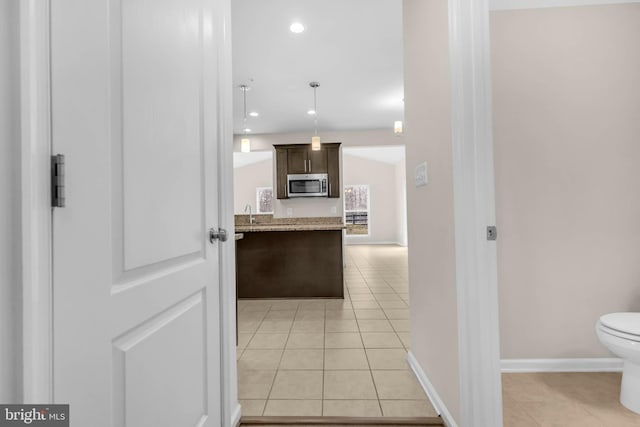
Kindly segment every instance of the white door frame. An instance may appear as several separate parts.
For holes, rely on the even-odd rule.
[[[49,42],[50,35],[49,20],[49,0],[22,0],[19,7],[20,55],[21,144],[22,274],[23,303],[22,308],[22,360],[23,402],[44,403],[53,401],[52,337],[52,309],[51,238],[50,167],[51,145],[50,121]]]
[[[218,139],[223,142],[218,145],[219,160],[218,164],[219,196],[219,220],[229,232],[229,240],[220,246],[220,271],[221,361],[222,427],[234,427],[240,423],[241,410],[237,395],[236,330],[236,298],[234,221],[233,161],[233,123],[231,25],[231,0],[217,0],[218,33],[216,37],[218,62],[218,124]]]
[[[487,241],[486,227],[495,225],[495,206],[492,121],[489,21],[489,0],[449,0],[449,42],[452,109],[453,178],[457,301],[458,322],[460,425],[467,427],[476,426],[502,426],[502,403],[498,311],[497,254],[495,241]]]

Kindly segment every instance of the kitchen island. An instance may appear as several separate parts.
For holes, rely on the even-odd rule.
[[[343,298],[343,253],[342,238],[344,226],[340,217],[317,218],[288,218],[276,219],[268,215],[257,216],[257,223],[249,224],[247,216],[239,215],[236,219],[235,231],[244,235],[242,240],[237,241],[236,252],[238,298]]]

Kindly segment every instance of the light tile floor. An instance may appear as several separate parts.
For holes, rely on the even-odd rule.
[[[619,402],[621,373],[533,373],[529,374],[502,374],[503,391],[504,427],[549,427],[553,426],[572,427],[640,427],[640,416],[624,408]]]
[[[406,364],[406,352],[409,346],[407,267],[407,250],[397,246],[348,246],[347,251],[347,267],[345,271],[345,300],[240,300],[238,362],[239,394],[245,416],[274,415],[379,416],[435,416],[435,412],[426,399]],[[640,416],[622,407],[618,401],[621,375],[617,373],[539,373],[535,374],[503,374],[504,427],[591,426],[618,427],[640,427]]]
[[[405,361],[409,342],[409,301],[407,275],[407,249],[399,246],[347,246],[345,272],[345,300],[240,300],[239,305],[238,380],[239,395],[245,416],[387,416],[396,417],[437,416]]]

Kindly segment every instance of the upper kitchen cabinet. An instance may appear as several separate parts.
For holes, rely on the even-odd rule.
[[[339,145],[331,145],[326,148],[326,156],[328,168],[327,169],[329,186],[328,189],[328,198],[340,198],[342,191],[340,185],[339,153]]]
[[[287,174],[328,173],[327,166],[327,151],[323,149],[316,151],[312,150],[309,145],[304,145],[287,148]]]
[[[287,174],[309,174],[324,173],[328,174],[328,180],[329,184],[328,193],[328,197],[333,198],[339,198],[341,193],[339,185],[340,185],[339,152],[340,143],[323,143],[321,149],[317,151],[312,150],[310,144],[283,145],[275,145],[276,155],[277,199],[288,199]]]

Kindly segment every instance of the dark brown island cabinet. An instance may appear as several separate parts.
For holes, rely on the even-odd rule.
[[[237,290],[239,298],[344,298],[343,269],[342,230],[328,229],[327,230],[263,231],[243,232],[244,238],[238,241],[236,254],[237,268]]]
[[[288,199],[287,184],[287,174],[297,174],[328,173],[328,198],[339,198],[341,194],[340,185],[339,163],[340,159],[340,143],[323,143],[320,150],[316,151],[312,150],[310,144],[273,145],[276,151],[276,165],[277,171],[276,194],[278,199]]]

